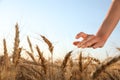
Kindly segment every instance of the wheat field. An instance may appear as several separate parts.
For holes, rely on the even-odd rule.
[[[39,56],[39,58],[36,58],[33,53],[34,53],[33,45],[32,44],[30,40],[29,36],[27,36],[27,40],[29,45],[30,51],[26,50],[22,47],[19,47],[20,42],[19,35],[19,28],[17,23],[15,26],[15,34],[13,51],[12,56],[8,56],[7,45],[6,39],[3,39],[3,47],[4,51],[3,55],[0,56],[0,80],[120,80],[120,56],[112,57],[114,58],[109,58],[102,62],[99,60],[93,57],[83,57],[82,52],[78,53],[79,57],[75,60],[72,59],[71,54],[74,51],[69,51],[66,55],[63,60],[59,60],[53,61],[53,53],[54,47],[52,44],[45,36],[41,35],[41,37],[45,43],[46,43],[51,54],[51,55],[50,59],[46,59],[43,55],[43,51],[42,53],[38,45],[35,46],[35,50],[36,50]],[[24,59],[26,58],[21,57],[21,53],[22,51],[26,51],[24,52],[29,55],[32,60]],[[119,47],[118,50],[120,50]]]

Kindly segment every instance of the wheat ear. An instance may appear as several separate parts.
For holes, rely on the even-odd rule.
[[[103,64],[102,64],[92,73],[92,77],[93,79],[97,77],[98,77],[98,75],[108,67],[110,66],[119,60],[120,60],[120,55],[118,56],[117,56],[113,58],[107,62]]]
[[[31,57],[31,58],[36,64],[37,62],[35,58],[34,58],[33,54],[28,51],[25,52]]]
[[[45,74],[46,74],[46,70],[47,70],[45,63],[45,59],[42,54],[38,46],[36,46],[36,49],[38,53],[41,60],[41,64],[43,68]]]
[[[6,41],[7,40],[3,39],[4,51],[4,56],[5,64],[6,70],[9,66],[9,59],[7,49]]]
[[[82,51],[79,56],[79,69],[81,73],[83,71],[82,66]]]
[[[61,68],[64,69],[65,68],[68,61],[71,55],[72,51],[71,51],[67,53],[61,65]]]
[[[50,43],[50,39],[49,41],[45,36],[41,35],[41,36],[44,41],[48,46],[49,48],[50,53],[51,51],[51,55],[53,52],[53,48],[54,48],[51,42]]]
[[[32,43],[31,42],[29,38],[29,36],[27,36],[27,40],[31,51],[33,53]]]
[[[19,48],[19,42],[20,44],[19,35],[19,31],[18,24],[16,24],[15,27],[15,34],[14,45],[13,58],[13,63],[16,65],[17,64],[20,57],[21,48]]]

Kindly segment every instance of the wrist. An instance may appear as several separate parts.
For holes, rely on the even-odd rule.
[[[105,34],[98,34],[97,32],[96,37],[97,37],[101,39],[105,42],[106,42],[106,41],[108,38],[109,37]]]

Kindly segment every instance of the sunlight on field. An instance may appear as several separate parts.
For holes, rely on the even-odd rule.
[[[18,24],[16,24],[15,29],[15,36],[13,44],[13,51],[10,57],[7,44],[9,42],[7,41],[6,43],[6,39],[3,39],[3,55],[0,56],[0,80],[49,80],[47,79],[52,80],[119,80],[120,78],[119,74],[120,74],[119,69],[120,71],[119,63],[120,65],[120,55],[114,57],[110,57],[108,56],[105,61],[100,61],[99,59],[89,56],[89,54],[86,56],[84,56],[85,52],[80,50],[75,52],[77,53],[77,57],[73,59],[72,54],[73,53],[75,53],[74,50],[70,51],[67,52],[63,59],[58,59],[54,60],[53,54],[54,56],[53,50],[54,52],[54,46],[45,36],[41,35],[40,36],[42,40],[42,43],[46,44],[47,50],[50,52],[46,53],[50,55],[49,58],[44,57],[44,52],[43,52],[38,44],[33,45],[28,35],[27,37],[27,41],[29,48],[30,49],[25,49],[25,47],[20,45],[21,40],[19,36],[20,36]],[[24,54],[25,54],[29,56],[29,58],[25,58],[21,56]],[[120,48],[117,48],[117,49],[120,54]],[[35,54],[36,53],[39,55],[35,56]],[[88,51],[90,51],[89,49]],[[22,53],[23,52],[25,53]]]
[[[86,33],[95,34],[102,22],[109,7],[111,0],[96,0],[92,1],[84,0],[0,0],[0,80],[120,80],[120,36],[119,38],[120,30],[120,21],[116,28],[111,35],[103,48],[91,49],[93,48],[78,48],[73,45],[73,41],[75,41],[75,35],[81,31]]]
[[[45,44],[42,44],[43,42],[40,37],[39,35],[43,35],[47,37],[53,44],[55,46],[54,53],[55,58],[63,58],[67,52],[76,48],[76,47],[72,45],[75,36],[78,32],[83,31],[92,34],[96,33],[97,30],[102,21],[109,6],[111,1],[103,1],[105,0],[99,1],[95,1],[94,3],[90,1],[91,2],[81,0],[71,1],[66,1],[62,0],[58,1],[28,1],[30,2],[22,0],[18,1],[12,0],[13,1],[5,0],[0,0],[0,48],[2,53],[2,42],[3,38],[6,38],[8,43],[7,43],[9,48],[8,52],[12,53],[12,51],[14,40],[13,38],[14,34],[13,35],[14,29],[14,23],[18,22],[20,26],[20,32],[21,36],[20,37],[21,41],[20,45],[26,47],[24,48],[28,49],[26,38],[27,35],[29,35],[33,45],[38,44],[43,47],[40,48],[46,53],[46,57],[48,55],[47,52]],[[102,59],[106,58],[106,52],[108,52],[110,56],[116,53],[116,51],[115,47],[120,45],[119,40],[120,42],[120,37],[118,37],[118,34],[120,34],[119,28],[120,24],[119,22],[118,26],[111,36],[110,39],[109,41],[108,39],[108,44],[105,45],[105,48],[95,50],[91,49],[86,49],[82,50],[86,53],[87,52],[93,56],[98,57],[96,58]],[[88,12],[89,14],[89,15],[87,14]],[[93,18],[94,15],[94,20]]]

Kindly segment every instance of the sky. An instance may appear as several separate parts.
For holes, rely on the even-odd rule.
[[[72,42],[75,41],[75,35],[80,32],[85,32],[91,34],[95,34],[103,21],[111,3],[111,0],[94,0],[90,1],[86,0],[0,0],[0,48],[2,51],[2,38],[6,38],[10,51],[12,51],[13,44],[14,40],[14,27],[17,22],[19,24],[20,32],[21,46],[24,46],[26,49],[28,45],[26,41],[26,36],[28,35],[34,45],[39,44],[40,47],[43,51],[45,48],[41,47],[46,45],[41,43],[43,43],[43,42],[40,37],[40,35],[44,35],[45,36],[52,42],[55,47],[54,54],[56,55],[53,57],[63,57],[63,55],[67,52],[71,50],[75,49],[74,51],[78,50],[74,45],[73,47]],[[120,31],[120,21],[109,38],[107,42],[104,47],[105,48],[99,49],[94,49],[96,50],[90,49],[79,49],[82,50],[88,53],[93,56],[96,56],[101,59],[101,58],[106,57],[106,52],[108,52],[110,56],[112,54],[117,52],[114,48],[115,47],[119,47],[120,45],[120,35],[119,37]],[[72,54],[75,55],[75,54],[76,53]]]

